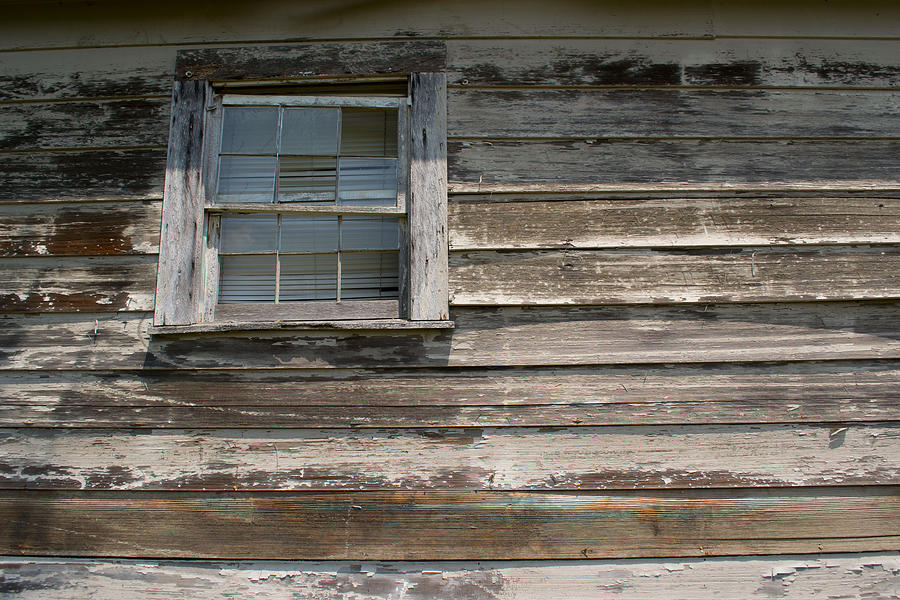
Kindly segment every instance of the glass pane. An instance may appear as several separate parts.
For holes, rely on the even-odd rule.
[[[255,303],[274,302],[275,284],[275,255],[253,256],[220,256],[219,303]]]
[[[368,250],[395,249],[399,248],[398,221],[397,217],[389,217],[347,216],[342,219],[341,232],[341,248],[348,250]]]
[[[221,219],[220,242],[220,253],[228,253],[274,252],[276,248],[277,220],[276,215],[223,215]]]
[[[278,107],[244,107],[226,106],[222,126],[221,154],[275,154],[278,117]]]
[[[396,109],[383,110],[361,109],[343,109],[342,115],[341,138],[341,148],[340,155],[345,156],[364,156],[397,157],[397,132],[398,114]]]
[[[216,201],[220,203],[231,202],[273,202],[274,192],[275,157],[223,156],[220,159],[218,187]]]
[[[338,220],[336,215],[288,216],[282,216],[281,252],[336,252],[338,248]]]
[[[315,255],[288,255],[280,257],[280,302],[311,300],[336,300],[337,264],[337,254],[317,254]]]
[[[367,158],[363,159],[341,158],[339,166],[339,194],[340,202],[344,204],[363,205],[392,205],[396,203],[397,187],[397,179],[396,175],[397,159],[391,158]]]
[[[341,299],[363,299],[394,298],[398,297],[399,257],[399,252],[380,252],[376,253],[347,253],[341,255]]]
[[[281,150],[281,154],[337,156],[338,123],[340,111],[336,108],[286,108],[283,116]]]
[[[335,202],[336,168],[336,157],[292,157],[280,156],[279,189],[278,202]]]

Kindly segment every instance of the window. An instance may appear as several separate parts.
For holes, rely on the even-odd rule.
[[[176,81],[166,177],[155,322],[157,332],[243,322],[250,328],[295,322],[353,326],[379,320],[378,326],[447,327],[446,152],[445,79],[442,74],[412,74],[407,96],[349,96],[314,94],[269,88],[263,94],[231,93],[203,81]]]

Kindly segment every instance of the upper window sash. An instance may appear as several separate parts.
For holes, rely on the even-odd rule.
[[[205,163],[203,181],[205,188],[204,209],[215,211],[243,211],[327,212],[347,214],[406,214],[407,208],[409,155],[408,146],[408,124],[410,101],[409,97],[306,96],[298,95],[270,95],[214,93],[207,107],[207,123],[204,144]],[[347,200],[341,201],[337,195],[341,192],[336,188],[334,199],[312,197],[296,202],[279,202],[277,189],[269,202],[223,202],[218,198],[219,172],[221,165],[224,108],[229,106],[241,107],[316,108],[348,108],[395,109],[397,113],[397,147],[394,202],[374,205],[367,205]],[[279,148],[273,156],[277,160],[282,154]],[[344,160],[350,160],[353,155],[348,155]],[[279,119],[278,137],[281,132]]]

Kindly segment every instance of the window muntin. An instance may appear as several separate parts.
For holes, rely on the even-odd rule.
[[[345,307],[361,300],[381,302],[377,314],[398,317],[405,253],[405,191],[407,174],[404,141],[406,98],[385,98],[219,95],[212,127],[217,134],[218,148],[208,150],[208,231],[217,264],[207,269],[207,289],[216,300],[216,313],[227,313],[229,317],[278,319],[278,304],[292,303],[292,316],[303,303],[315,303],[315,314],[335,319],[344,314],[358,315],[358,307]],[[249,307],[245,315],[239,308],[235,304]]]

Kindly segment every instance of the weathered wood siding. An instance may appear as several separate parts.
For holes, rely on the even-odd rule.
[[[721,598],[727,600],[766,599],[807,600],[833,589],[850,598],[894,598],[900,593],[900,565],[894,553],[871,553],[859,555],[838,554],[765,557],[650,560],[487,562],[299,562],[279,561],[253,562],[193,562],[185,561],[10,558],[0,562],[4,575],[3,590],[17,598],[29,600],[51,597],[63,600],[82,600],[87,589],[96,600],[118,600],[124,596],[138,600],[188,595],[199,600],[217,599],[225,595],[285,600],[301,597],[310,600],[375,600],[403,597],[419,600],[438,598],[475,598],[487,600],[548,600],[562,597],[581,600],[609,597],[624,600],[671,597],[674,593],[685,599]]]
[[[0,589],[3,597],[219,597],[223,591],[269,598],[469,597],[474,598],[719,597],[900,597],[900,148],[900,9],[896,3],[623,2],[547,3],[372,3],[266,1],[249,11],[244,3],[219,3],[214,11],[164,5],[152,12],[111,2],[3,3],[0,46],[0,523]],[[173,78],[343,76],[359,73],[447,72],[450,309],[454,330],[259,332],[151,337]],[[515,559],[512,563],[393,563],[360,561]]]

